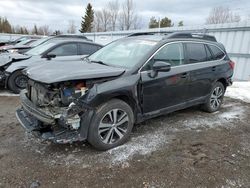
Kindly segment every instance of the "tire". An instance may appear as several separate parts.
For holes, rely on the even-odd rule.
[[[133,111],[129,105],[123,101],[117,99],[113,99],[99,106],[94,116],[90,125],[88,137],[88,142],[94,147],[99,150],[107,150],[121,145],[127,141],[132,130],[134,123],[134,116]]]
[[[26,88],[28,80],[27,76],[25,76],[21,71],[17,71],[13,73],[12,73],[9,78],[8,81],[8,87],[12,92],[16,94],[20,93],[21,90]]]
[[[216,82],[214,85],[207,101],[203,106],[203,110],[207,112],[211,113],[215,112],[219,110],[223,102],[224,95],[225,93],[225,89],[224,85],[220,82]]]

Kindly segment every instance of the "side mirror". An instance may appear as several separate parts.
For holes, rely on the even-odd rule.
[[[42,57],[48,59],[46,60],[51,60],[51,59],[56,57],[56,55],[54,54],[47,54]]]
[[[171,65],[172,64],[161,61],[156,61],[153,65],[152,69],[154,70],[152,71],[159,72],[169,72],[171,69]]]

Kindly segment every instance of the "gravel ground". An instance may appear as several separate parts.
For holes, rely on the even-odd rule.
[[[12,96],[5,97],[1,96],[0,102],[0,187],[106,187],[250,187],[250,104],[234,99],[226,98],[221,111],[211,114],[200,111],[198,107],[194,107],[150,120],[135,126],[129,142],[122,146],[105,152],[97,152],[86,143],[77,143],[70,145],[58,145],[38,140],[30,134],[26,134],[15,118],[15,110],[19,103],[18,97]]]

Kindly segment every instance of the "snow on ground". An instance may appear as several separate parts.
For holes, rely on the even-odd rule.
[[[19,96],[19,95],[12,93],[6,90],[2,90],[2,92],[0,87],[0,96],[8,96],[6,97],[13,96]]]
[[[225,95],[225,96],[236,99],[239,99],[246,102],[250,103],[250,82],[234,82],[232,86],[228,87],[226,92]]]

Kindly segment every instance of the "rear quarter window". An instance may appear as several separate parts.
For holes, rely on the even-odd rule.
[[[207,61],[207,54],[206,49],[204,44],[200,43],[188,43],[184,44],[186,45],[186,52],[188,63],[195,63]]]
[[[208,45],[213,55],[213,59],[215,60],[219,60],[223,58],[225,55],[225,54],[222,50],[217,47],[213,45]]]

